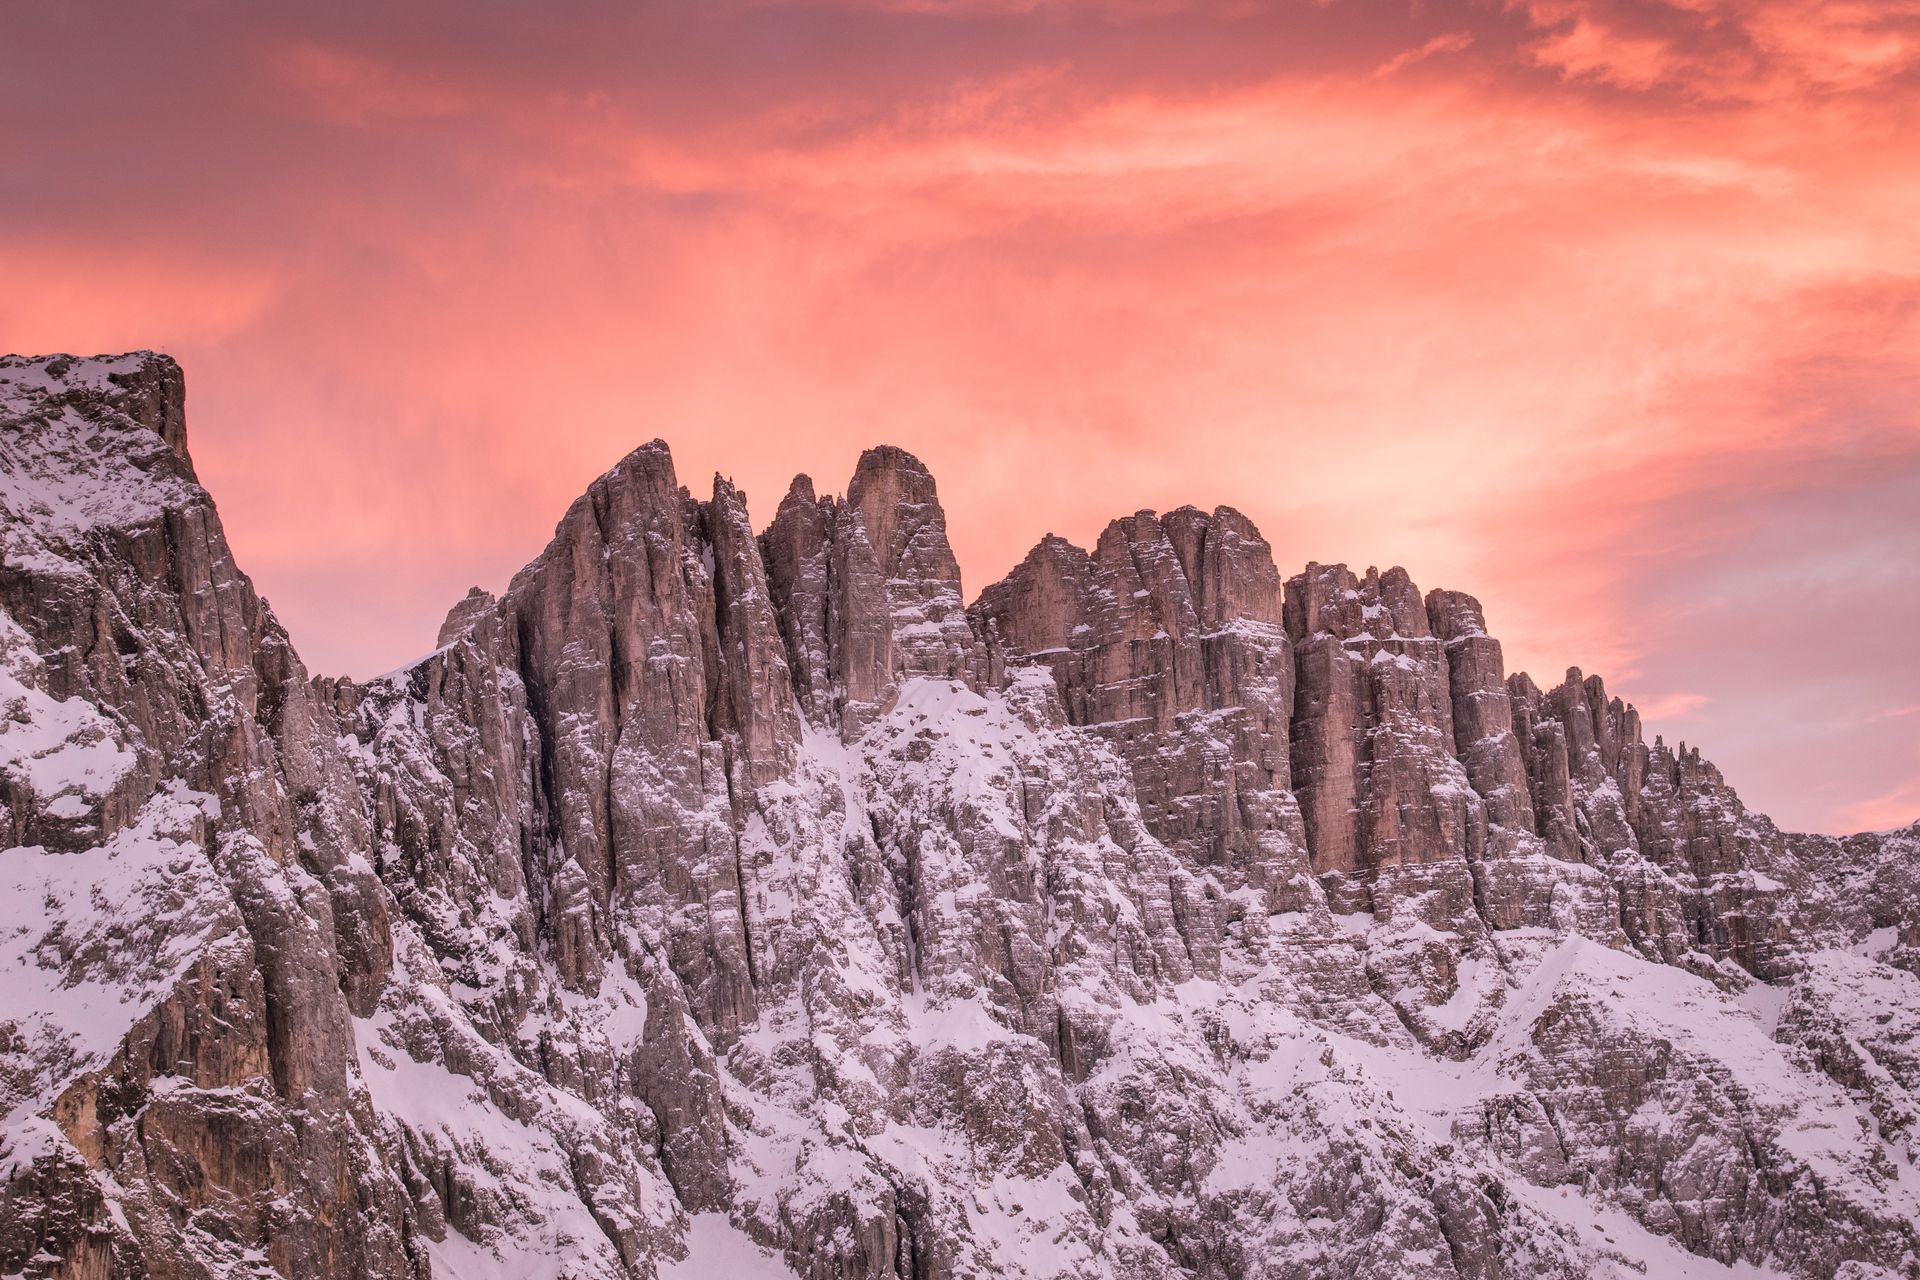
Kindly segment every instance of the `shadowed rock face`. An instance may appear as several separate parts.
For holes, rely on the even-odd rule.
[[[822,723],[833,721],[848,738],[856,736],[890,700],[902,680],[919,676],[959,680],[976,688],[984,675],[984,650],[965,617],[958,566],[949,544],[932,477],[914,456],[886,445],[863,453],[844,499],[816,499],[810,478],[798,476],[761,541],[767,581],[777,607],[795,687],[806,710]]]
[[[1050,672],[1069,724],[1087,728],[1128,760],[1143,816],[1153,834],[1193,872],[1215,875],[1230,893],[1250,886],[1270,911],[1302,906],[1306,872],[1300,811],[1292,795],[1288,729],[1294,706],[1294,656],[1280,622],[1280,585],[1268,547],[1248,520],[1226,507],[1209,516],[1185,507],[1162,519],[1147,511],[1109,524],[1091,556],[1050,534],[1006,580],[986,589],[972,611],[977,627],[997,649],[998,665],[1037,663]],[[1215,902],[1195,906],[1211,917],[1232,909]],[[1218,949],[1211,932],[1203,944],[1209,955]]]
[[[452,608],[433,654],[380,681],[312,680],[234,560],[186,455],[183,382],[171,360],[0,359],[0,903],[0,1273],[45,1276],[734,1274],[756,1261],[812,1277],[1308,1277],[1704,1275],[1735,1261],[1805,1277],[1919,1275],[1920,830],[1839,839],[1779,834],[1694,749],[1645,744],[1637,714],[1577,670],[1551,691],[1509,674],[1473,598],[1318,564],[1284,582],[1259,531],[1232,509],[1137,513],[1111,523],[1090,552],[1051,536],[967,609],[932,476],[895,447],[865,453],[842,499],[799,477],[757,537],[744,495],[722,477],[695,499],[658,441],[625,457],[565,513],[548,548],[496,598],[477,590]]]

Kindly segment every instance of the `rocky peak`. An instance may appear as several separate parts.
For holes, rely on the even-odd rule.
[[[930,675],[976,683],[985,675],[986,653],[965,612],[958,566],[951,549],[933,478],[917,458],[900,448],[885,446],[863,452],[844,500],[815,497],[811,479],[797,476],[760,542],[797,692],[810,716],[854,734],[889,704],[903,679]]]
[[[862,520],[871,545],[883,569],[891,576],[911,552],[923,561],[909,567],[958,581],[958,566],[946,544],[944,512],[939,503],[934,479],[917,457],[895,446],[885,445],[863,451],[847,489],[847,502]]]
[[[96,416],[109,413],[119,420],[143,427],[161,438],[182,463],[190,467],[186,436],[184,376],[178,364],[170,357],[146,350],[119,355],[84,358],[62,355],[40,357],[0,356],[0,393],[22,407],[37,402],[43,410],[65,404]]]
[[[1405,569],[1395,566],[1383,574],[1372,566],[1358,579],[1345,565],[1309,564],[1304,572],[1287,581],[1286,616],[1288,631],[1297,641],[1321,633],[1343,641],[1360,637],[1379,639],[1423,639],[1431,635],[1425,605]]]
[[[109,372],[108,381],[121,390],[115,398],[118,407],[130,418],[160,435],[183,461],[190,463],[186,434],[184,374],[172,357],[146,352],[141,354],[134,370]]]
[[[1484,613],[1479,601],[1471,596],[1460,592],[1435,589],[1426,596],[1426,610],[1431,630],[1435,636],[1448,643],[1487,635]]]
[[[1292,651],[1279,625],[1279,579],[1265,542],[1244,518],[1224,507],[1210,516],[1188,506],[1161,517],[1145,510],[1109,523],[1091,554],[1049,533],[1005,580],[986,589],[972,608],[978,631],[993,637],[1009,667],[1038,663],[1049,671],[1069,722],[1101,734],[1127,759],[1148,828],[1190,867],[1220,876],[1231,889],[1248,888],[1279,910],[1298,904],[1304,889],[1304,838],[1292,793],[1287,734],[1294,689]]]
[[[767,783],[791,769],[800,736],[788,656],[760,547],[753,533],[744,494],[723,476],[715,475],[711,499],[702,509],[702,527],[712,565],[713,604],[719,668],[712,679],[724,693],[713,722],[716,729],[737,731],[749,776],[757,783]]]
[[[933,478],[914,455],[889,445],[863,452],[847,492],[846,510],[862,526],[869,553],[876,557],[889,613],[892,677],[935,676],[979,680],[985,657],[966,617],[958,565],[948,541],[944,513],[938,501]],[[848,533],[849,555],[861,556],[857,538]]]
[[[794,692],[808,718],[816,723],[839,725],[841,716],[836,680],[837,656],[845,643],[836,622],[844,612],[830,575],[835,503],[817,499],[811,478],[797,474],[760,541],[769,589],[786,647]]]
[[[1198,594],[1202,624],[1211,629],[1246,622],[1275,626],[1283,624],[1283,589],[1270,546],[1251,520],[1232,507],[1220,506],[1210,516],[1192,507],[1182,507],[1168,514],[1164,521]]]
[[[477,621],[493,613],[497,604],[495,597],[478,586],[473,586],[467,595],[450,608],[437,633],[435,646],[443,648],[471,629]]]
[[[1284,608],[1287,632],[1296,645],[1301,690],[1293,728],[1300,798],[1316,869],[1338,900],[1382,912],[1393,899],[1418,897],[1429,903],[1432,923],[1457,927],[1472,916],[1468,861],[1480,857],[1485,844],[1485,807],[1457,759],[1448,658],[1429,628],[1425,604],[1404,569],[1369,570],[1359,579],[1345,566],[1311,564],[1287,583]]]

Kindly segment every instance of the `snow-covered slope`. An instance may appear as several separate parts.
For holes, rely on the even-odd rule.
[[[1116,522],[1091,554],[1052,539],[966,610],[931,476],[899,449],[870,451],[842,500],[799,480],[759,537],[730,483],[690,498],[657,441],[597,480],[503,597],[460,601],[433,655],[378,681],[311,680],[236,566],[187,458],[180,373],[162,356],[0,361],[0,779],[0,830],[0,1273],[37,1276],[1072,1277],[1920,1276],[1920,829],[1841,841],[1776,833],[1693,751],[1643,744],[1636,715],[1578,672],[1552,691],[1507,673],[1470,597],[1320,565],[1283,584],[1259,532],[1233,511],[1142,513]]]

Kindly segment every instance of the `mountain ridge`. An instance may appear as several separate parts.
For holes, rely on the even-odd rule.
[[[1317,563],[1284,583],[1258,530],[1230,508],[1124,516],[1087,551],[1049,536],[1006,578],[965,602],[931,474],[902,449],[868,450],[842,497],[799,477],[758,535],[731,481],[693,498],[660,441],[635,449],[587,488],[505,592],[457,602],[432,653],[383,679],[312,678],[236,564],[188,458],[179,366],[139,356],[0,361],[0,483],[9,911],[0,922],[0,970],[33,979],[0,1003],[0,1270],[36,1275],[679,1275],[745,1260],[810,1276],[1443,1276],[1661,1274],[1915,1275],[1920,1194],[1920,829],[1840,838],[1783,834],[1747,810],[1698,750],[1642,742],[1637,713],[1576,670],[1552,690],[1508,674],[1472,597]]]

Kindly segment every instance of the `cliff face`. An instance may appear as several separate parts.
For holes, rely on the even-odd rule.
[[[597,480],[499,600],[477,591],[452,608],[435,653],[380,681],[312,680],[234,561],[187,455],[180,372],[165,358],[0,360],[0,833],[0,1273],[36,1276],[302,1276],[1317,1277],[1687,1275],[1920,1276],[1920,829],[1843,840],[1777,833],[1693,750],[1645,743],[1637,715],[1577,671],[1550,692],[1508,673],[1471,597],[1318,564],[1284,582],[1259,531],[1231,509],[1126,516],[1088,553],[1051,536],[967,609],[932,476],[900,449],[870,450],[841,499],[799,478],[759,537],[730,482],[694,498],[656,441]]]

